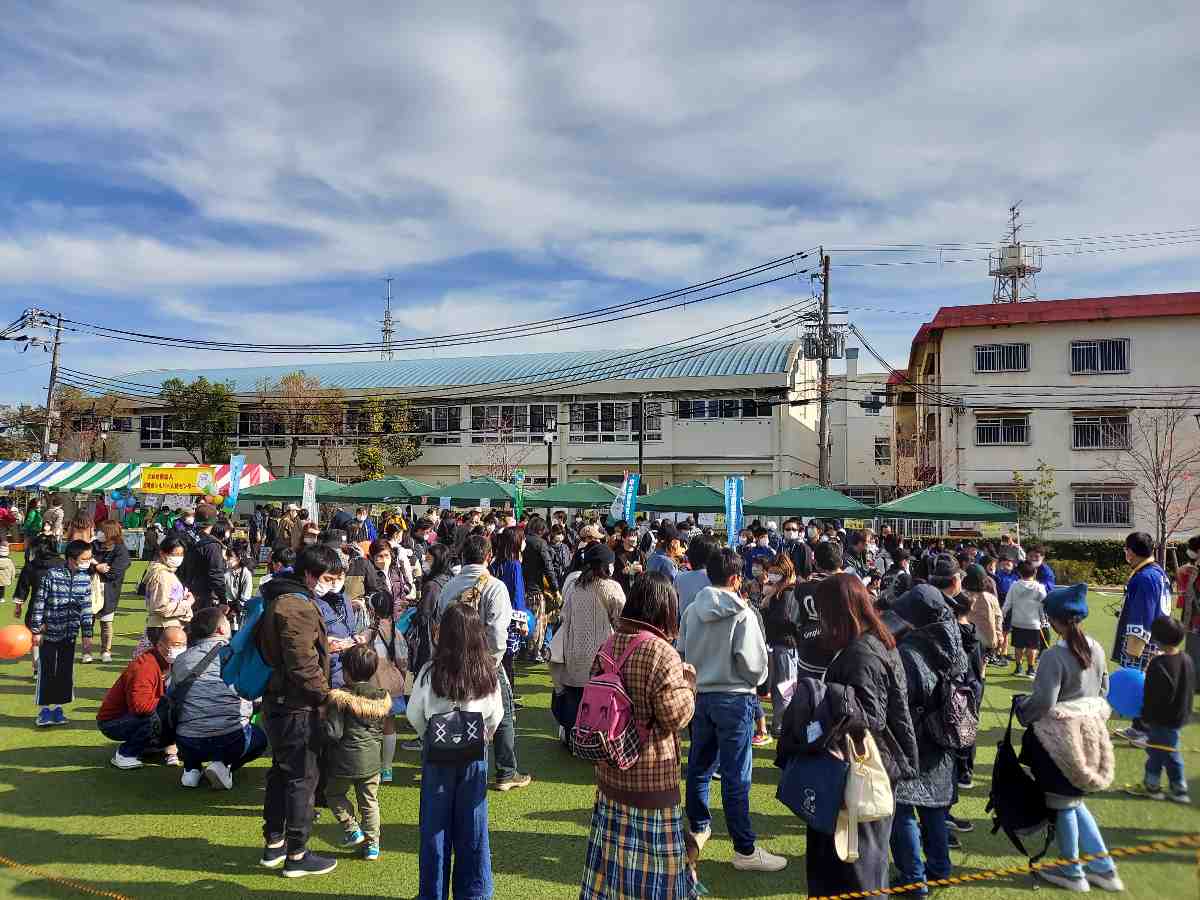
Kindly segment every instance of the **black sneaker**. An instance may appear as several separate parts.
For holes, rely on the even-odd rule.
[[[283,865],[286,858],[286,844],[281,844],[277,847],[265,846],[259,864],[265,868],[274,869]]]
[[[971,775],[964,775],[957,780],[958,788],[965,790],[972,789],[974,785],[973,778]]]
[[[967,819],[947,815],[947,827],[953,831],[965,833],[972,832],[975,828],[974,823]]]
[[[953,832],[948,834],[947,845],[949,849],[958,850],[962,850],[962,844],[957,834]]]
[[[319,856],[311,852],[306,852],[304,856],[299,859],[286,858],[283,871],[284,877],[293,878],[327,874],[335,869],[337,865],[336,859]]]

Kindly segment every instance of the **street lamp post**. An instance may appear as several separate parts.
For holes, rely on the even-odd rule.
[[[550,420],[546,422],[543,438],[547,453],[546,485],[547,491],[552,485],[553,448],[557,433],[557,426],[555,420]],[[550,508],[547,508],[548,513]]]

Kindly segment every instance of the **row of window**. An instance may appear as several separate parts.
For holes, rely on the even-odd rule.
[[[1133,503],[1131,490],[1127,488],[1089,487],[1073,488],[1071,499],[1072,509],[1072,525],[1077,526],[1104,527],[1131,527],[1133,523]],[[989,489],[978,491],[978,497],[1022,513],[1021,502],[1014,489]]]
[[[1072,450],[1117,450],[1128,449],[1130,445],[1130,420],[1128,414],[1078,414],[1072,417]],[[1007,414],[1003,415],[980,415],[976,418],[975,431],[976,446],[1000,446],[1027,445],[1032,443],[1032,428],[1029,414]]]
[[[1129,338],[1080,340],[1070,342],[1070,373],[1080,375],[1125,373],[1129,371]],[[1026,343],[994,343],[974,346],[975,372],[985,373],[998,372],[1021,372],[1030,370],[1030,345]]]
[[[681,419],[733,419],[771,417],[772,413],[772,403],[757,400],[753,398],[722,398],[718,399],[702,399],[680,400],[677,405],[677,417]]]

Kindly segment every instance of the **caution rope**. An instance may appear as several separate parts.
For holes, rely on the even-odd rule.
[[[901,894],[924,888],[964,885],[1010,875],[1028,874],[1038,870],[1059,867],[1076,863],[1084,863],[1108,857],[1118,858],[1159,852],[1184,847],[1200,847],[1200,832],[1133,847],[1109,849],[1107,853],[1085,854],[1074,860],[1061,859],[1045,860],[1036,863],[1000,868],[948,878],[912,883],[901,886],[821,896],[810,896],[808,900],[861,900],[878,896]]]
[[[1120,746],[1141,749],[1152,749],[1167,752],[1200,752],[1200,748],[1170,747],[1170,746],[1154,744],[1132,739],[1118,732],[1110,732],[1111,736],[1119,738],[1126,743]]]
[[[44,872],[34,867],[20,863],[7,857],[0,855],[0,864],[30,875],[36,878],[54,883],[88,895],[107,898],[111,900],[134,900],[127,895],[116,892],[103,890],[83,883],[60,877]]]

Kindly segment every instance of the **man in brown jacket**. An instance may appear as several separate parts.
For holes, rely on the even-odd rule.
[[[296,504],[288,504],[285,513],[279,520],[273,549],[280,547],[296,548],[301,527],[298,517]]]
[[[257,648],[272,671],[263,699],[263,726],[270,740],[272,764],[266,780],[264,807],[264,851],[260,863],[269,869],[281,866],[286,877],[326,874],[335,868],[336,860],[317,856],[307,850],[319,773],[317,752],[320,730],[320,709],[330,693],[330,658],[324,619],[313,600],[335,590],[342,566],[337,553],[328,546],[306,547],[297,560],[294,573],[280,573],[262,588],[265,606],[256,634]]]

